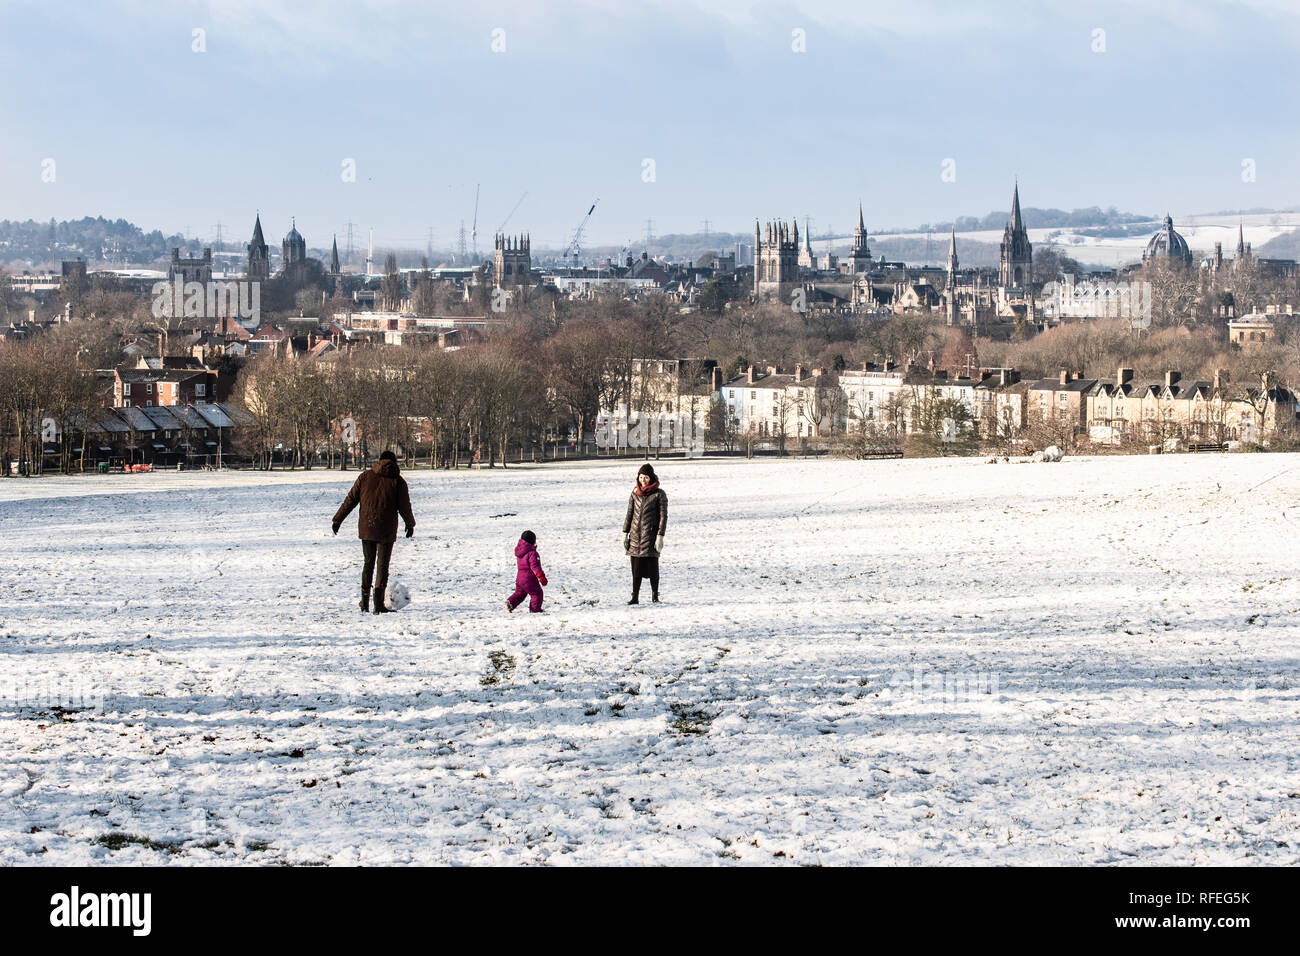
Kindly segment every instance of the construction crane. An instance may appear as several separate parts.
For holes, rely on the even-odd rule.
[[[513,216],[528,194],[526,190],[521,196],[509,213],[497,228],[496,233],[503,233],[505,227]]]
[[[584,230],[599,201],[598,196],[575,230],[568,246],[561,257],[565,259],[573,258],[573,267],[576,267],[578,257],[581,251],[581,241]]]

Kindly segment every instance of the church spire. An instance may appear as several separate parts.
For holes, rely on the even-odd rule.
[[[1238,257],[1243,257],[1245,249],[1243,225],[1239,219],[1239,233],[1238,242],[1236,248],[1236,253]]]
[[[336,274],[341,271],[337,246],[337,237],[335,234],[333,241],[331,257],[331,272]]]
[[[1013,197],[1011,213],[1011,226],[1013,230],[1018,230],[1022,228],[1020,204],[1018,196],[1018,180],[1013,188]]]
[[[864,233],[866,232],[863,214],[863,208],[860,200],[859,207],[859,215],[858,230]]]
[[[254,230],[252,238],[252,245],[264,245],[263,233],[260,221],[260,212],[258,212],[256,217]]]

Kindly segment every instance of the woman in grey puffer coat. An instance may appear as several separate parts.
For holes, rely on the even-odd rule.
[[[647,463],[639,468],[636,487],[630,496],[623,528],[623,546],[631,560],[633,583],[632,597],[628,604],[638,604],[642,578],[649,578],[652,590],[652,602],[659,603],[659,576],[658,559],[662,549],[667,520],[667,499],[651,465]]]

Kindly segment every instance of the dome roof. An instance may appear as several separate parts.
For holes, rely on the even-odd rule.
[[[1192,260],[1192,254],[1186,241],[1173,227],[1172,217],[1166,214],[1163,227],[1152,236],[1148,242],[1143,255],[1143,260],[1158,258],[1179,259],[1190,264]]]

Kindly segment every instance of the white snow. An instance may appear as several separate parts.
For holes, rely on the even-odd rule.
[[[625,606],[630,578],[617,536],[637,463],[409,475],[418,533],[397,543],[392,574],[411,588],[410,607],[378,618],[356,609],[360,556],[352,520],[335,539],[328,526],[352,474],[169,474],[0,481],[0,865],[115,863],[693,863],[1294,864],[1300,860],[1300,758],[1297,754],[1300,580],[1294,567],[1300,456],[1242,454],[1067,458],[1058,465],[946,461],[662,461],[658,468],[670,502],[661,605]],[[514,544],[524,528],[534,529],[547,577],[546,615],[504,612],[515,574]]]

